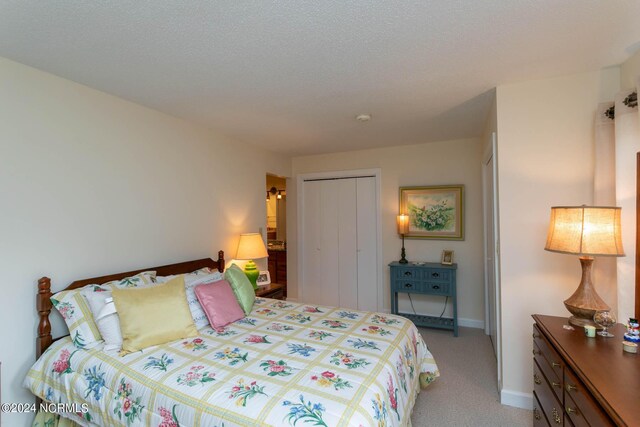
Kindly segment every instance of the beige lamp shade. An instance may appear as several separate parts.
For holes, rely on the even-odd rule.
[[[241,260],[251,260],[268,257],[268,253],[263,240],[261,234],[257,233],[247,233],[242,235],[241,233],[236,256],[236,259]]]
[[[550,221],[545,250],[582,256],[624,256],[621,235],[621,207],[592,207],[583,205],[574,207],[552,207]]]
[[[399,214],[401,215],[397,215],[397,233],[403,235],[408,234],[409,230],[409,216],[405,214]]]

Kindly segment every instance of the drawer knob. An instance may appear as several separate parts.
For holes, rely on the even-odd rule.
[[[556,362],[552,362],[552,367],[556,368],[560,368],[561,366],[561,364]]]
[[[561,384],[557,382],[552,381],[552,383],[551,383],[553,387],[561,388]]]
[[[534,383],[539,385],[540,384],[542,383],[541,379],[535,372],[534,375]]]
[[[541,355],[541,351],[533,349],[532,352],[535,357],[536,353],[537,355]]]
[[[569,414],[578,414],[578,410],[567,406],[565,409],[568,415]]]
[[[532,335],[533,338],[535,339],[540,338],[540,335],[534,332]]]
[[[552,415],[555,422],[555,423],[560,424],[561,424],[562,420],[557,409],[554,407],[552,410]]]
[[[437,278],[440,276],[439,273],[435,272],[433,274],[432,272],[432,277]]]
[[[440,286],[438,285],[434,285],[431,287],[435,290],[440,289]]]
[[[534,408],[533,413],[534,413],[534,417],[536,420],[540,420],[541,419],[541,415],[537,408]]]
[[[570,384],[567,384],[566,386],[566,390],[569,392],[577,390],[577,387]]]
[[[412,272],[411,271],[407,271],[403,274],[406,276],[410,276],[408,277],[412,276]]]
[[[405,288],[411,288],[412,286],[412,284],[408,283],[406,283],[405,286]]]

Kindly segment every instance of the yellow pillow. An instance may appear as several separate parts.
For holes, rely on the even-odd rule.
[[[179,276],[165,283],[146,288],[112,289],[112,295],[119,318],[123,342],[121,355],[141,350],[147,347],[199,335],[194,323],[187,303],[184,280],[183,276]]]

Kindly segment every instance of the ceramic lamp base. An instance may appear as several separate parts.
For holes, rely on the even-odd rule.
[[[582,276],[581,281],[577,289],[564,303],[565,307],[572,315],[569,319],[569,323],[581,327],[588,325],[595,326],[598,330],[603,328],[592,321],[596,312],[601,311],[609,311],[610,307],[603,301],[597,293],[591,278],[591,272],[594,260],[592,257],[579,257],[582,269]]]
[[[594,327],[598,330],[602,330],[603,328],[591,320],[574,316],[570,316],[568,320],[570,324],[583,328],[585,326],[589,325]]]
[[[246,264],[244,268],[244,272],[247,277],[252,285],[254,290],[258,289],[257,283],[257,279],[259,275],[259,271],[254,261],[253,260],[249,260]]]

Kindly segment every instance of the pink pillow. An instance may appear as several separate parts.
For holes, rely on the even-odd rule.
[[[240,306],[230,285],[226,280],[220,280],[215,282],[200,285],[195,287],[195,294],[203,309],[212,327],[219,328],[240,319],[244,318],[244,312]]]

